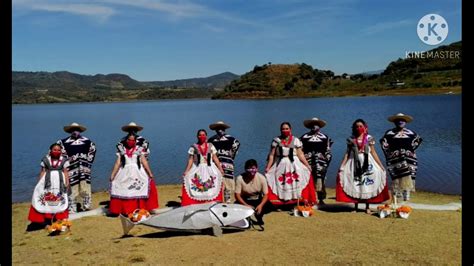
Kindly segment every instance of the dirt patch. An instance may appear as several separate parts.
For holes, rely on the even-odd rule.
[[[13,232],[12,250],[13,264],[64,264],[129,264],[133,263],[152,264],[289,264],[451,264],[461,265],[461,211],[435,211],[415,210],[407,220],[392,218],[381,219],[363,212],[352,213],[350,208],[337,211],[316,211],[314,216],[308,218],[294,217],[286,211],[273,212],[265,216],[265,232],[250,229],[245,231],[224,231],[223,237],[215,237],[207,233],[203,234],[165,231],[143,226],[134,227],[130,232],[131,236],[123,237],[119,218],[100,216],[85,217],[74,221],[70,233],[52,237],[43,230],[26,232],[29,203],[13,204],[12,220]],[[420,203],[443,204],[451,202],[460,202],[459,197],[425,192],[415,192],[412,202]],[[158,186],[160,208],[166,207],[167,202],[179,202],[180,186],[174,185]],[[108,194],[103,192],[93,194],[93,208],[107,204]],[[328,191],[328,203],[334,203],[334,189]]]

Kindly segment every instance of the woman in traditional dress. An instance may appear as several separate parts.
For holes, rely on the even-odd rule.
[[[280,127],[281,134],[273,139],[270,152],[268,156],[268,161],[265,170],[267,181],[269,188],[269,201],[274,205],[296,204],[298,199],[302,199],[310,204],[317,204],[314,186],[313,178],[311,174],[311,168],[304,156],[302,149],[302,142],[292,134],[290,122],[283,122]]]
[[[352,136],[347,139],[347,150],[341,163],[336,182],[336,201],[355,203],[355,212],[358,208],[358,203],[366,203],[366,212],[370,214],[369,203],[380,203],[390,199],[387,183],[386,172],[375,150],[375,141],[372,136],[368,134],[367,123],[361,119],[356,119],[352,125]]]
[[[132,133],[128,135],[126,144],[117,153],[117,158],[110,177],[111,184],[110,193],[111,197],[109,211],[110,215],[118,215],[120,214],[127,215],[137,209],[144,209],[151,211],[159,207],[158,202],[158,195],[153,174],[150,168],[147,160],[142,150],[142,147],[136,146],[136,135]]]
[[[30,208],[28,218],[33,224],[37,224],[42,226],[51,221],[67,219],[68,217],[68,201],[67,190],[69,186],[69,180],[68,169],[69,163],[66,157],[61,155],[61,145],[55,143],[50,146],[48,155],[44,156],[41,162],[41,170],[38,178],[39,180],[34,190],[32,200],[32,205]]]
[[[217,156],[217,151],[213,144],[207,142],[207,133],[203,128],[197,131],[197,137],[198,141],[189,148],[187,165],[183,174],[182,199],[181,206],[210,202],[211,201],[223,201],[222,187],[223,179],[223,170],[220,162]]]

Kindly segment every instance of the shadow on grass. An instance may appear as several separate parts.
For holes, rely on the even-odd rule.
[[[111,200],[105,200],[107,201],[103,201],[99,202],[99,206],[102,205],[104,205],[107,209],[109,207],[110,201]]]
[[[48,224],[46,222],[44,223],[37,223],[33,222],[29,224],[28,225],[25,231],[28,232],[36,231],[45,229]]]
[[[165,206],[168,207],[181,207],[181,203],[176,201],[168,201]]]
[[[315,205],[317,206],[317,210],[327,212],[353,212],[355,211],[354,206],[354,204],[346,203],[332,203],[326,204],[328,203],[324,204]],[[296,205],[297,204],[291,204],[287,205],[277,206],[271,208],[272,213],[273,212],[287,212],[292,213]],[[366,206],[363,204],[359,204],[359,208],[361,206]],[[362,212],[365,210],[359,210],[357,212]]]
[[[317,210],[327,212],[353,212],[355,211],[353,203],[352,205],[344,204],[333,203],[331,204],[326,204],[318,205]],[[357,212],[363,212],[362,210],[358,210]]]
[[[120,239],[124,239],[133,237],[146,238],[166,238],[179,237],[196,235],[213,236],[213,232],[212,228],[206,228],[208,229],[196,230],[170,230],[162,231],[140,235],[125,235],[119,238]],[[226,228],[223,230],[223,234],[232,234],[242,232],[246,230],[244,229]]]

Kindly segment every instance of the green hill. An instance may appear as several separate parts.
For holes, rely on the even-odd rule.
[[[244,74],[238,79],[233,81],[221,91],[212,98],[217,99],[254,98],[310,97],[384,95],[402,95],[452,93],[460,93],[462,82],[462,42],[460,41],[425,52],[421,54],[411,54],[404,59],[399,59],[390,63],[382,73],[369,75],[363,74],[349,75],[345,73],[337,77],[331,70],[318,70],[307,64],[278,65],[266,64],[259,66],[255,66],[253,70]]]
[[[399,59],[390,63],[382,74],[383,75],[396,75],[400,76],[409,75],[416,73],[438,71],[461,69],[462,65],[461,59],[462,57],[462,42],[460,41],[447,45],[441,46],[423,53],[411,52],[408,55],[406,59]]]
[[[65,71],[49,73],[51,72],[22,72],[12,71],[12,88],[14,93],[15,90],[28,89],[40,89],[63,90],[82,89],[89,90],[97,88],[120,89],[124,88],[131,89],[144,88],[144,85],[126,75],[120,74],[112,74],[104,75],[100,74],[94,75],[82,75]]]
[[[253,70],[243,75],[226,86],[223,92],[218,93],[214,98],[250,98],[273,97],[285,97],[310,95],[319,88],[324,80],[333,77],[334,73],[328,70],[318,70],[309,65],[304,63],[291,65],[279,64],[265,64],[261,66],[255,66]]]

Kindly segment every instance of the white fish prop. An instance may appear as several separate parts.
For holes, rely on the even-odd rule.
[[[108,208],[104,207],[99,207],[97,208],[92,210],[79,212],[77,213],[73,213],[69,214],[69,220],[74,220],[79,219],[85,217],[92,216],[107,215],[109,212]],[[170,210],[172,210],[172,208],[168,207],[166,208],[155,209],[151,211],[152,214],[156,214],[166,212]]]
[[[136,225],[144,225],[165,230],[184,231],[192,231],[197,232],[203,229],[212,228],[214,235],[218,236],[222,235],[222,229],[230,228],[235,229],[247,229],[250,225],[246,218],[250,217],[254,212],[253,208],[238,204],[229,204],[214,202],[200,204],[190,205],[173,209],[169,211],[155,215],[151,215],[148,219],[135,223],[126,217],[122,215],[120,217],[122,224],[124,235],[127,235],[130,230]]]

